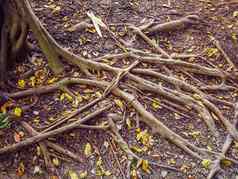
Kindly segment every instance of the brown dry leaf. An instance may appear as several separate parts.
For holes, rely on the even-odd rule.
[[[20,163],[17,169],[17,175],[20,177],[24,175],[25,173],[25,167],[23,162],[20,162]]]
[[[229,160],[223,159],[222,161],[221,159],[221,164],[226,167],[230,167],[232,164],[233,163]]]
[[[51,178],[49,179],[59,179],[58,176],[54,175],[49,177]]]
[[[131,171],[130,176],[131,174],[131,179],[138,179],[137,171],[134,169],[132,170]]]
[[[14,138],[15,142],[20,142],[21,140],[21,135],[19,133],[15,132],[14,134]]]

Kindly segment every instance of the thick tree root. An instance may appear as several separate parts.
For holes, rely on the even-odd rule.
[[[112,93],[124,99],[127,103],[132,105],[141,116],[141,120],[151,127],[154,132],[159,134],[163,137],[167,139],[181,148],[192,156],[201,160],[205,157],[207,157],[207,153],[209,153],[215,155],[219,155],[219,153],[216,153],[196,147],[196,146],[190,143],[186,140],[172,131],[163,124],[157,119],[150,112],[146,111],[142,104],[137,101],[134,96],[117,88],[112,89]],[[41,94],[51,92],[55,90],[59,89],[60,85],[79,84],[81,84],[93,86],[105,89],[111,83],[97,81],[95,80],[91,80],[75,78],[66,78],[62,80],[53,85],[48,86],[44,87],[40,87],[36,89],[31,89],[16,93],[11,96],[18,97],[28,96],[36,93],[37,90],[37,94]],[[0,153],[1,155],[1,151],[0,149]],[[52,132],[51,130],[49,133]],[[141,78],[140,81],[142,81]]]
[[[138,156],[133,152],[132,152],[130,148],[124,139],[120,135],[115,123],[114,124],[113,118],[114,114],[108,114],[109,121],[109,125],[112,132],[113,133],[112,136],[116,142],[117,142],[119,146],[127,155],[130,161],[131,160],[135,159],[139,160],[142,160],[142,158]],[[150,162],[149,160],[149,164],[154,165],[161,168],[167,169],[173,171],[179,172],[179,170],[173,167],[156,163],[154,162]]]
[[[50,137],[52,137],[62,133],[76,128],[80,128],[81,124],[86,122],[94,117],[99,115],[105,111],[111,108],[111,105],[108,105],[103,108],[96,111],[92,113],[80,120],[78,120],[70,124],[54,130],[44,133],[40,133],[40,134],[33,137],[27,139],[23,141],[13,145],[5,147],[1,149],[0,150],[0,155],[8,153],[15,152],[19,150],[24,147],[37,143]]]
[[[214,103],[220,103],[234,108],[234,104],[220,99],[215,98],[205,92],[209,90],[236,90],[237,85],[233,84],[231,86],[225,85],[226,80],[233,82],[237,79],[237,74],[222,70],[210,63],[209,66],[179,60],[185,58],[196,57],[197,55],[170,54],[163,49],[147,36],[159,32],[166,32],[186,28],[191,25],[197,24],[201,21],[198,16],[194,15],[187,16],[180,19],[163,24],[155,25],[151,22],[141,27],[137,27],[131,24],[127,24],[134,33],[139,36],[150,46],[153,53],[131,48],[124,40],[119,37],[107,27],[104,28],[126,53],[116,54],[111,54],[93,59],[87,59],[73,53],[68,50],[61,47],[48,32],[33,12],[28,0],[16,1],[17,6],[21,11],[20,16],[13,16],[10,20],[12,24],[9,31],[1,30],[0,77],[0,83],[3,79],[6,71],[6,59],[8,52],[7,45],[11,43],[11,58],[15,58],[20,51],[26,47],[26,39],[29,25],[49,63],[49,66],[56,75],[64,71],[61,59],[76,66],[90,79],[70,78],[65,78],[51,85],[25,90],[7,95],[13,98],[19,98],[34,95],[39,95],[57,90],[61,90],[75,96],[68,87],[70,84],[80,84],[92,86],[100,88],[104,90],[102,97],[96,99],[75,111],[65,118],[61,118],[51,125],[46,127],[41,133],[36,132],[27,123],[21,122],[30,133],[33,136],[19,143],[0,149],[0,154],[4,154],[17,151],[24,147],[37,143],[40,145],[44,152],[46,164],[47,168],[51,168],[51,164],[47,163],[49,159],[47,152],[47,148],[49,147],[60,153],[64,153],[71,158],[80,162],[81,160],[71,152],[47,140],[49,138],[63,133],[63,132],[77,128],[96,129],[106,130],[110,127],[118,144],[129,157],[141,159],[131,151],[129,147],[120,135],[112,119],[109,114],[109,126],[89,126],[82,124],[92,118],[110,109],[112,105],[105,106],[82,119],[68,124],[69,119],[75,119],[79,113],[96,104],[111,94],[123,99],[127,104],[133,107],[140,116],[139,120],[149,126],[153,131],[171,142],[195,158],[201,160],[205,158],[217,158],[211,171],[208,178],[214,176],[220,167],[220,160],[227,159],[234,163],[238,163],[236,160],[224,156],[230,146],[233,139],[238,140],[238,133],[236,129],[236,125],[232,125],[225,117],[220,110]],[[168,109],[185,115],[186,111],[192,111],[193,116],[203,119],[209,129],[215,136],[219,135],[215,122],[218,118],[225,127],[229,134],[221,152],[219,153],[198,147],[182,137],[170,129],[165,125],[150,112],[137,100],[135,96],[128,92],[128,86],[124,85],[122,79],[133,83],[129,85],[138,91],[148,91],[163,97],[166,101],[170,102]],[[108,65],[101,62],[104,59],[113,59],[111,58],[136,60],[130,65],[124,69]],[[222,81],[221,85],[205,86],[203,82],[194,77],[192,73],[211,77],[218,78]],[[109,82],[95,80],[95,76],[89,70],[97,70],[106,71],[113,75],[113,81]],[[172,67],[176,67],[178,71],[190,75],[192,81],[197,85],[192,85],[174,76],[170,69]],[[228,56],[215,40],[215,45],[221,52],[230,66],[235,70],[235,66]],[[174,86],[170,88],[158,84],[140,76],[152,76],[161,82]],[[91,27],[93,25],[86,22],[73,27],[71,30],[81,30],[86,27]],[[155,69],[144,69],[135,67],[143,64],[156,65]],[[166,75],[159,71],[158,68],[166,71]],[[21,23],[17,22],[22,18],[27,19]],[[157,166],[161,167],[169,169],[168,166]],[[5,33],[10,37],[5,39]]]
[[[195,25],[199,24],[200,20],[200,18],[196,15],[189,15],[180,19],[168,22],[162,24],[147,26],[148,27],[141,29],[143,30],[147,33],[151,35],[159,32],[169,32],[184,29],[188,27],[188,26]]]
[[[59,145],[54,143],[47,140],[39,143],[40,145],[44,145],[44,148],[50,147],[51,148],[57,152],[67,156],[76,161],[77,162],[82,162],[82,160],[79,156],[64,148]],[[25,122],[21,122],[22,126],[29,132],[31,136],[35,136],[40,134],[32,128],[29,124]],[[46,167],[50,169],[52,167],[50,166],[48,167]]]
[[[218,157],[213,163],[212,169],[210,171],[209,176],[208,174],[207,179],[212,179],[221,168],[221,162],[223,158],[222,157]],[[226,138],[226,139],[221,151],[221,154],[225,156],[229,149],[232,144],[233,140],[233,139],[231,135],[228,135]],[[238,104],[236,104],[235,107],[234,123],[234,127],[236,128],[238,123]]]

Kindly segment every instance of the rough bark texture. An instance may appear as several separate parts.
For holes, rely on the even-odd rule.
[[[23,61],[26,56],[27,49],[26,40],[28,32],[28,26],[24,20],[23,19],[19,9],[17,7],[14,1],[8,0],[9,1],[4,0],[0,0],[0,30],[1,34],[0,39],[0,79],[1,87],[3,87],[4,81],[5,83],[8,77],[7,74],[8,69],[17,61]]]

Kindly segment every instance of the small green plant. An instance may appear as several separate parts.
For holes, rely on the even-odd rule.
[[[9,119],[7,114],[1,113],[0,114],[0,129],[8,128],[10,125]]]

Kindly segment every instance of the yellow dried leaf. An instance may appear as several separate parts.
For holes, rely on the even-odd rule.
[[[88,171],[83,171],[85,172],[81,172],[79,176],[80,179],[84,179],[87,178],[88,173],[86,172]]]
[[[51,84],[58,80],[58,78],[54,77],[50,79],[46,82],[49,84]]]
[[[233,13],[233,17],[238,17],[238,11],[234,11]]]
[[[20,107],[16,107],[15,109],[14,107],[14,115],[17,117],[21,117],[23,112],[21,108]]]
[[[66,99],[70,102],[74,101],[73,100],[73,97],[71,96],[67,93],[62,93],[60,97],[60,101],[64,101],[62,100]]]
[[[35,87],[37,82],[36,83],[36,78],[37,77],[33,76],[31,77],[30,78],[29,85],[33,87]]]
[[[78,176],[76,172],[72,170],[70,170],[69,169],[68,174],[70,178],[71,179],[78,179]]]
[[[149,164],[148,160],[142,160],[142,170],[149,174],[150,174],[149,165]]]
[[[102,96],[101,92],[97,91],[96,94],[96,95],[98,98],[102,97]]]
[[[159,101],[155,100],[153,100],[152,105],[153,108],[157,110],[157,109],[161,108]]]
[[[130,174],[131,174],[131,179],[138,179],[137,172],[135,169],[133,169]]]
[[[132,150],[138,153],[141,153],[145,151],[143,149],[136,146],[132,146],[131,149]]]
[[[52,162],[56,167],[60,166],[60,162],[58,158],[53,158]]]
[[[201,132],[199,131],[193,131],[195,132],[190,132],[189,135],[191,135],[194,139],[198,138],[201,134]]]
[[[207,169],[209,169],[209,168],[211,164],[211,160],[207,159],[204,159],[202,162],[202,166]]]
[[[151,137],[147,130],[145,130],[143,131],[137,132],[136,137],[137,141],[140,141],[142,144],[147,145],[147,146],[152,144],[152,135]]]
[[[71,96],[67,93],[65,93],[65,96],[68,101],[72,102],[73,101],[73,97]]]
[[[132,128],[132,123],[130,119],[131,118],[126,118],[126,124],[129,130]]]
[[[22,79],[17,81],[19,82],[17,83],[19,88],[25,88],[26,83],[25,80]]]
[[[176,160],[175,159],[171,159],[168,161],[168,165],[169,164],[175,165],[176,164]]]
[[[193,98],[197,100],[201,100],[201,96],[195,93],[194,95],[193,93]]]
[[[208,57],[212,57],[218,54],[218,52],[219,52],[217,48],[208,48],[207,47],[206,52],[208,56]]]
[[[37,156],[40,156],[41,154],[41,150],[39,146],[37,146],[36,151]]]
[[[90,143],[88,143],[85,145],[84,152],[85,156],[88,157],[92,154],[92,147]]]
[[[122,110],[123,110],[124,106],[123,102],[119,99],[115,99],[114,101],[117,106]]]
[[[107,176],[109,176],[113,174],[108,170],[106,171],[104,171],[104,175]]]
[[[96,31],[97,30],[93,27],[89,28],[87,28],[86,31],[91,33],[95,33]]]

